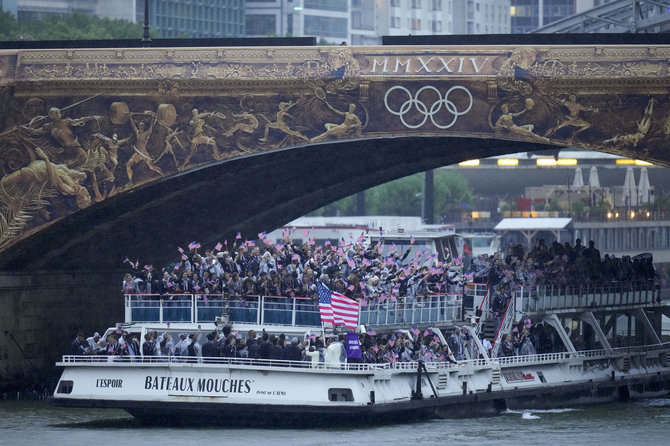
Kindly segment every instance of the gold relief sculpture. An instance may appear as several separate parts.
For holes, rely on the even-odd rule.
[[[651,120],[656,100],[655,98],[651,98],[645,108],[642,120],[637,122],[637,132],[626,134],[619,134],[610,139],[604,140],[602,144],[611,144],[621,149],[632,149],[636,148],[649,131],[651,124]]]
[[[562,117],[559,118],[555,126],[548,130],[544,135],[546,137],[552,135],[562,128],[570,127],[574,128],[567,140],[572,141],[580,133],[590,128],[591,124],[580,117],[581,112],[593,112],[597,113],[599,109],[589,106],[583,106],[577,102],[577,98],[575,94],[570,94],[567,99],[560,100],[560,104],[569,112]]]
[[[468,135],[560,145],[567,144],[632,156],[640,154],[669,163],[670,115],[668,68],[670,46],[653,50],[630,48],[547,48],[396,48],[249,48],[184,50],[172,49],[32,51],[1,58],[0,83],[5,90],[4,133],[0,133],[0,187],[0,246],[5,246],[49,222],[125,190],[191,168],[250,153],[312,143],[379,136]],[[387,113],[382,92],[397,84],[413,91],[432,84],[442,93],[459,84],[471,92],[469,114],[453,126],[406,127]],[[425,108],[415,112],[431,119],[461,113],[454,99],[432,101],[422,97]],[[62,106],[87,92],[97,94],[70,106]],[[490,71],[478,71],[484,57],[491,57]],[[640,122],[626,121],[626,115],[638,115],[645,110]],[[460,70],[471,63],[478,75]],[[419,99],[409,97],[407,107]],[[75,112],[66,110],[81,103]],[[154,110],[138,113],[130,110]]]
[[[209,117],[215,117],[222,120],[227,118],[222,112],[210,112],[200,113],[197,109],[193,109],[191,119],[189,123],[192,129],[189,152],[180,167],[182,169],[188,165],[193,155],[196,153],[198,146],[203,145],[211,147],[214,159],[219,160],[223,159],[223,155],[220,150],[215,139],[207,134],[205,131],[206,128],[215,131],[217,130],[207,124],[204,118]]]
[[[150,122],[148,130],[147,128],[146,130],[144,121],[140,121],[137,125],[131,115],[130,119],[130,123],[135,134],[136,144],[132,146],[135,152],[132,155],[126,164],[126,170],[128,178],[128,186],[133,186],[133,166],[138,163],[143,163],[151,170],[157,173],[161,176],[166,176],[159,167],[155,165],[154,160],[149,152],[148,153],[147,145],[157,119],[156,115],[146,111],[145,114],[151,114],[153,117]]]
[[[325,123],[326,132],[311,139],[312,143],[324,141],[332,137],[336,138],[349,137],[360,137],[362,133],[363,127],[362,121],[355,113],[356,105],[352,103],[349,104],[348,111],[343,112],[335,108],[328,102],[324,91],[320,89],[315,89],[316,96],[324,102],[330,110],[344,118],[342,122],[338,124],[332,123]]]
[[[268,141],[268,137],[270,129],[276,129],[284,133],[289,136],[293,136],[308,143],[310,139],[298,131],[292,130],[286,120],[289,119],[295,119],[295,117],[289,113],[289,110],[297,104],[297,103],[290,101],[283,101],[279,103],[279,109],[276,115],[276,119],[274,122],[270,121],[265,126],[264,136],[259,141],[264,143]]]
[[[494,125],[497,134],[506,134],[516,136],[525,139],[547,143],[550,141],[547,138],[537,135],[533,132],[535,126],[532,124],[517,125],[514,119],[523,115],[534,108],[534,102],[532,98],[526,98],[524,108],[517,112],[511,112],[508,104],[501,104],[501,111],[502,113]]]
[[[534,65],[538,56],[537,51],[531,47],[521,47],[513,50],[508,58],[503,62],[498,71],[496,79],[497,84],[500,89],[507,92],[518,93],[524,95],[529,95],[533,90],[531,83],[522,79],[518,79],[517,74],[517,70],[530,71]]]
[[[118,135],[114,133],[111,138],[105,136],[100,133],[96,133],[92,135],[101,141],[105,145],[99,145],[94,151],[98,153],[101,159],[101,164],[99,168],[103,175],[101,177],[97,177],[101,183],[108,183],[112,191],[114,187],[115,179],[114,173],[119,163],[118,160],[118,150],[121,146],[126,144],[131,138],[130,136],[123,139],[118,139]],[[104,197],[105,199],[111,194],[107,193]]]
[[[0,180],[0,247],[6,245],[23,234],[37,215],[41,216],[43,221],[48,222],[52,216],[48,210],[49,200],[56,198],[59,194],[63,196],[73,196],[78,209],[83,209],[91,205],[91,198],[87,189],[80,184],[87,178],[86,173],[71,168],[64,164],[54,164],[40,147],[34,147],[34,154],[35,160],[23,167],[3,176]]]

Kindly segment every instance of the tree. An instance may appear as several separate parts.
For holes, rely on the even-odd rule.
[[[9,40],[15,40],[14,36],[18,35],[18,26],[15,17],[11,13],[4,11],[0,10],[0,40],[4,41]]]
[[[63,17],[55,16],[42,20],[29,21],[17,24],[16,20],[11,14],[0,11],[0,38],[6,41],[30,39],[28,40],[86,40],[109,39],[140,39],[143,34],[143,25],[139,23],[135,24],[125,20],[102,18],[76,13]],[[159,37],[157,32],[153,32],[151,37]]]
[[[423,172],[395,180],[372,188],[366,191],[366,199],[367,215],[400,215],[404,216],[421,215],[422,195],[424,176]],[[434,176],[434,215],[443,215],[450,209],[472,203],[474,195],[471,188],[464,177],[455,171],[437,170]],[[327,216],[340,215],[355,215],[356,209],[356,196],[352,195],[322,208],[311,214]]]

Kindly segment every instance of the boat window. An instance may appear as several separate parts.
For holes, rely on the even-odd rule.
[[[60,381],[58,386],[57,393],[68,394],[72,393],[73,387],[73,381],[65,380],[61,381]]]
[[[329,401],[354,401],[353,394],[351,389],[343,388],[330,388],[328,391]]]

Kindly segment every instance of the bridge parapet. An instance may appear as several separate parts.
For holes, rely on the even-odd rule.
[[[565,46],[407,47],[325,47],[8,50],[0,52],[0,244],[1,252],[71,214],[154,182],[167,181],[200,168],[287,148],[301,148],[323,143],[368,140],[371,152],[380,138],[461,137],[514,141],[550,146],[571,145],[669,165],[670,115],[668,64],[670,45]],[[453,159],[464,160],[474,156],[467,147],[458,147]]]

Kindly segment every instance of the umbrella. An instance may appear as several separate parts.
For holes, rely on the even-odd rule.
[[[575,170],[575,174],[573,182],[572,187],[579,188],[583,187],[584,185],[581,167],[577,167]]]
[[[644,204],[650,202],[650,186],[646,167],[641,168],[641,173],[640,177],[637,191],[638,195],[638,204]]]
[[[594,165],[590,168],[589,175],[589,186],[592,188],[600,188],[599,178],[597,169]]]
[[[627,167],[623,188],[624,204],[627,206],[637,206],[637,188],[635,182],[634,173],[632,167]]]

